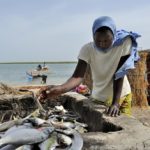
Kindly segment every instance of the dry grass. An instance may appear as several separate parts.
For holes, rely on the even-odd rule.
[[[7,94],[13,94],[16,95],[21,93],[18,91],[18,90],[7,85],[2,83],[0,83],[0,95]]]
[[[148,81],[147,83],[146,72],[147,71],[146,62],[148,53],[146,52],[141,52],[140,54],[140,58],[141,58],[139,62],[137,62],[136,67],[135,69],[129,71],[128,73],[128,77],[131,87],[133,98],[132,96],[133,102],[133,106],[146,107],[148,107],[147,93]]]

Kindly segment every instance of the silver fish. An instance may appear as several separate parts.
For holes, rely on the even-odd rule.
[[[87,124],[78,122],[76,120],[74,121],[75,125],[81,126],[85,128],[89,126]]]
[[[87,131],[87,129],[81,126],[77,125],[74,129],[80,133],[86,133]]]
[[[0,146],[8,144],[20,145],[24,145],[38,143],[43,141],[47,139],[50,134],[51,133],[55,130],[54,129],[53,127],[44,127],[46,128],[37,129],[39,130],[35,129],[23,129],[17,130],[13,132],[12,132],[5,136],[1,139],[0,140]]]
[[[62,105],[58,106],[55,106],[54,110],[57,112],[61,112],[59,113],[64,114],[68,111],[67,110],[66,111]]]
[[[55,129],[56,131],[57,132],[62,133],[66,135],[68,135],[72,137],[73,137],[72,139],[72,143],[68,148],[67,146],[67,150],[82,150],[83,144],[83,140],[81,136],[77,131],[73,129],[63,130],[59,129]]]
[[[19,119],[17,120],[13,120],[5,122],[0,125],[0,132],[3,131],[4,131],[10,128],[15,125],[19,125],[23,123],[24,120],[23,119]]]
[[[69,122],[57,122],[51,121],[51,124],[56,128],[66,129],[69,128],[75,128],[75,125],[73,123]]]
[[[72,144],[69,149],[70,150],[82,150],[83,144],[83,139],[79,133],[77,131],[73,130],[73,135]]]
[[[32,123],[36,126],[39,126],[43,124],[48,123],[46,121],[40,118],[36,117],[32,118],[29,118],[26,120]]]
[[[57,140],[57,135],[53,133],[48,139],[38,145],[40,149],[41,150],[54,150],[57,145],[58,145]]]
[[[61,143],[66,146],[70,146],[72,144],[72,140],[69,136],[62,134],[58,133],[57,137],[58,135],[58,143],[60,143],[61,145]]]
[[[33,146],[34,145],[25,145],[21,146],[18,148],[14,150],[32,150]]]
[[[17,126],[19,125],[16,126],[16,125],[7,130],[3,136],[5,136],[12,132],[16,130],[28,128],[32,128],[33,127],[31,123],[25,123],[22,125]]]
[[[0,138],[2,138],[4,134],[5,133],[0,133]]]
[[[64,134],[69,136],[73,136],[74,130],[69,129],[65,130],[59,129],[55,129],[56,132]]]
[[[19,146],[11,145],[7,145],[1,148],[0,149],[1,150],[17,150],[15,149]]]

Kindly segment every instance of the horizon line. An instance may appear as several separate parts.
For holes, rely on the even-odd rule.
[[[63,63],[77,63],[77,61],[44,61],[44,62],[42,61],[32,61],[34,62],[30,61],[20,61],[12,62],[14,61],[10,62],[0,62],[0,64],[43,64],[45,62],[45,65],[46,64],[50,64]]]

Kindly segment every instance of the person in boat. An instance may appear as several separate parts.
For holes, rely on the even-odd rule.
[[[99,103],[108,106],[107,114],[111,116],[118,116],[121,112],[131,116],[131,103],[132,97],[130,85],[126,75],[128,70],[134,68],[134,63],[140,59],[137,52],[137,45],[136,38],[141,37],[136,33],[132,32],[128,32],[124,30],[116,31],[116,26],[112,18],[107,16],[103,16],[98,18],[94,21],[92,29],[93,37],[93,41],[84,45],[79,52],[78,61],[77,65],[73,74],[64,84],[52,86],[46,86],[40,89],[40,95],[41,98],[57,96],[61,94],[69,91],[81,84],[86,70],[87,64],[89,64],[92,72],[93,88],[91,96],[91,101]]]
[[[42,70],[42,66],[39,64],[36,69],[38,71]]]
[[[43,75],[45,74],[41,75],[42,80],[41,81],[42,84],[46,84],[47,76],[48,75]]]

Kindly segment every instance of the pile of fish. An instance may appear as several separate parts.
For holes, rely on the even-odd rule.
[[[2,123],[0,126],[0,150],[64,150],[62,149],[69,150],[81,150],[83,146],[83,140],[80,134],[81,133],[87,132],[87,125],[79,122],[79,118],[77,115],[70,111],[65,110],[62,106],[55,106],[53,109],[49,109],[49,111],[43,113],[48,113],[43,115],[41,111],[38,109],[28,116],[24,118],[14,118],[14,120],[11,120],[7,122]],[[47,116],[46,118],[40,117],[42,116]]]

